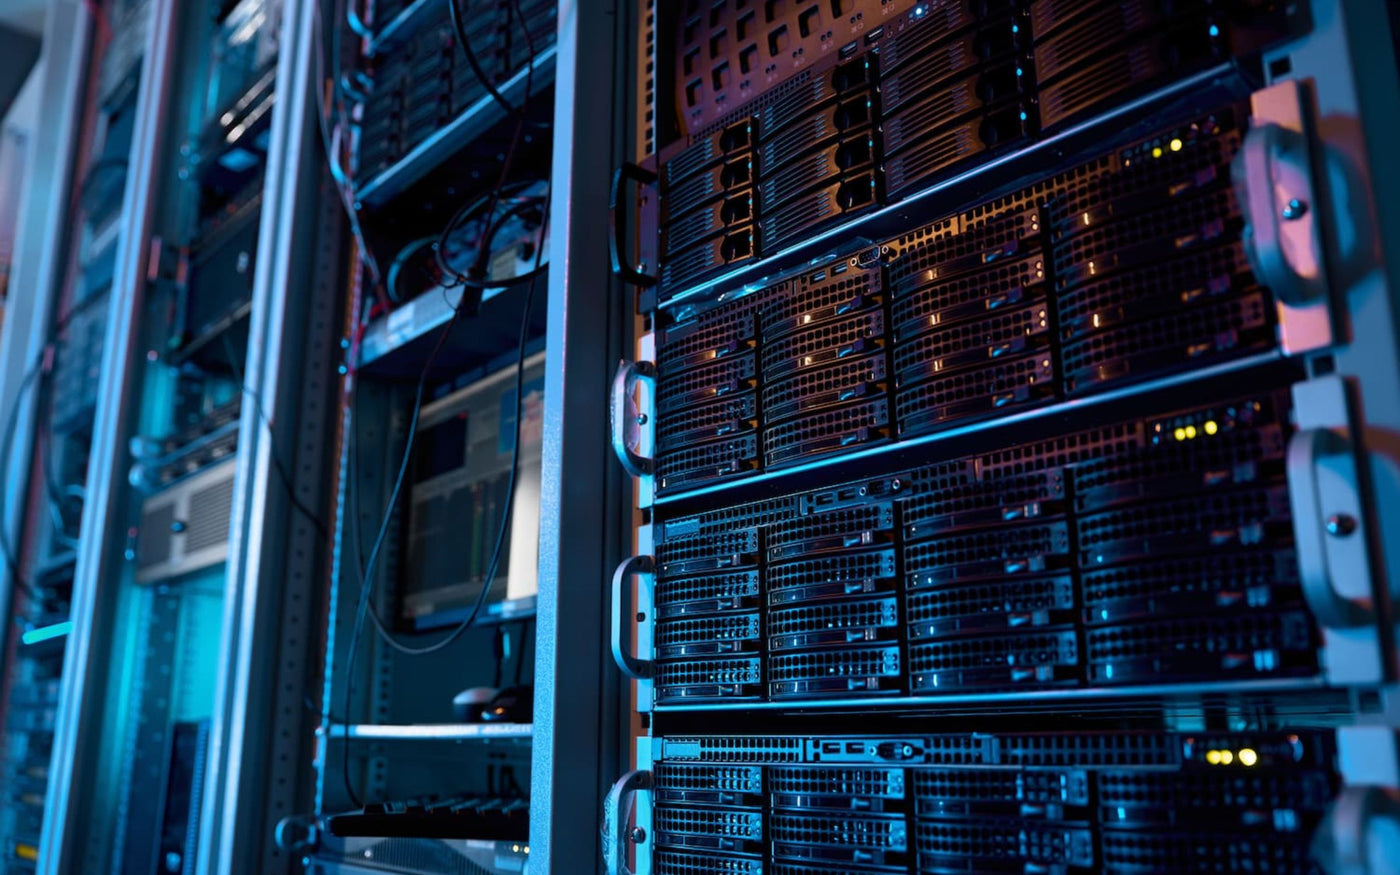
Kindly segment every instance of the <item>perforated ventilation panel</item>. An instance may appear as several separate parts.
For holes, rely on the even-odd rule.
[[[676,104],[684,133],[697,134],[728,113],[786,83],[809,66],[834,53],[917,4],[913,0],[693,0],[679,2],[676,51]]]

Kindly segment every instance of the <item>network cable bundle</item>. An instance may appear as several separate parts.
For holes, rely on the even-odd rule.
[[[615,574],[613,650],[650,720],[633,773],[618,783],[606,814],[610,865],[632,859],[654,875],[1014,872],[1323,872],[1314,835],[1341,791],[1337,725],[1342,711],[1324,649],[1334,615],[1318,608],[1305,450],[1317,406],[1305,344],[1293,328],[1296,280],[1266,250],[1281,188],[1264,154],[1308,94],[1265,55],[1308,31],[1308,18],[1289,4],[1266,2],[856,2],[680,5],[657,15],[657,104],[675,110],[648,130],[650,157],[621,169],[615,182],[614,266],[635,286],[648,330],[613,385],[614,447],[639,484],[638,551]],[[1298,198],[1282,203],[1282,222],[1302,217]]]

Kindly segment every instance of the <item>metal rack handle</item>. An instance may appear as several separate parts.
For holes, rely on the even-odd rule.
[[[1351,786],[1343,789],[1333,804],[1326,818],[1315,834],[1313,843],[1314,855],[1330,875],[1384,875],[1400,871],[1396,860],[1389,858],[1389,851],[1400,829],[1400,795],[1395,790],[1376,786]]]
[[[644,680],[652,678],[654,673],[654,664],[649,660],[638,658],[629,651],[623,640],[623,629],[632,627],[625,620],[623,612],[625,583],[630,577],[637,576],[649,578],[654,574],[654,559],[650,556],[643,555],[630,557],[619,565],[614,573],[612,583],[612,604],[611,645],[615,661],[622,672],[633,679]]]
[[[1290,504],[1294,522],[1299,569],[1305,601],[1319,624],[1330,629],[1358,628],[1374,622],[1375,610],[1369,595],[1359,595],[1359,586],[1349,586],[1350,594],[1339,591],[1337,581],[1370,582],[1361,510],[1354,488],[1340,489],[1323,480],[1324,464],[1347,466],[1353,478],[1357,469],[1352,443],[1336,431],[1320,427],[1301,429],[1290,438],[1287,457]]]
[[[622,201],[625,184],[631,182],[642,188],[657,182],[657,174],[633,162],[625,162],[616,170],[611,184],[610,201],[611,230],[610,239],[610,253],[613,272],[626,282],[645,288],[659,283],[659,275],[646,273],[639,269],[633,259],[628,257],[624,251],[625,242],[631,235],[628,218],[630,211]]]
[[[629,839],[639,844],[647,839],[644,835],[630,836],[624,831],[625,823],[631,812],[635,795],[639,792],[649,791],[652,786],[652,772],[644,770],[631,770],[614,783],[605,798],[602,831],[602,844],[606,875],[634,875],[627,863],[627,852]]]
[[[614,451],[626,471],[634,477],[650,476],[654,469],[654,460],[637,452],[642,426],[648,422],[648,417],[640,409],[632,396],[639,381],[645,380],[654,382],[658,374],[655,365],[649,362],[630,362],[625,360],[620,363],[612,384],[610,410],[611,440]]]

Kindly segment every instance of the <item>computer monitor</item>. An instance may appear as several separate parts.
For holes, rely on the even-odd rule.
[[[408,626],[427,628],[452,623],[469,613],[482,590],[505,509],[516,429],[515,416],[516,367],[511,365],[423,407],[411,462],[406,547],[400,582],[400,617]],[[525,359],[519,460],[514,499],[505,540],[488,602],[494,615],[511,615],[509,608],[533,597],[537,590],[540,475],[544,358],[542,352]]]

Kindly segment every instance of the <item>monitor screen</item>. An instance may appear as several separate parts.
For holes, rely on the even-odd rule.
[[[411,461],[407,542],[400,583],[402,619],[420,628],[456,621],[470,611],[484,586],[503,519],[507,527],[488,603],[513,602],[537,593],[540,462],[544,360],[542,352],[526,360],[519,433],[521,442],[513,508],[505,520],[512,456],[517,433],[515,417],[516,368],[508,367],[424,407]]]

